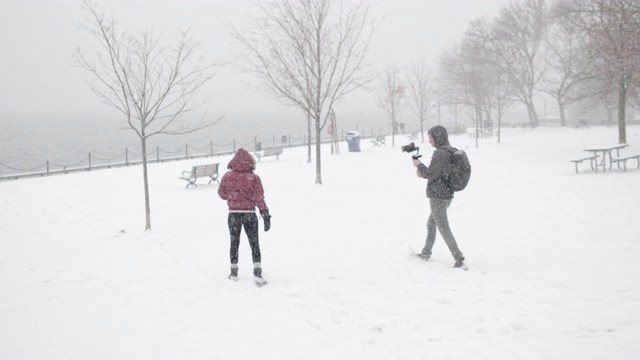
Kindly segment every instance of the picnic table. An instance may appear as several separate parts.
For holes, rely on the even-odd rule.
[[[600,161],[595,161],[596,171],[600,166],[606,172],[607,165],[607,161],[610,170],[614,161],[612,153],[615,149],[617,158],[620,156],[620,150],[628,146],[628,144],[615,144],[617,145],[605,146],[601,146],[584,149],[584,151],[592,153],[596,158],[601,157]]]

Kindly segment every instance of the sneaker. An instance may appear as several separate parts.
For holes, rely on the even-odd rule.
[[[458,260],[457,259],[454,265],[454,268],[460,268],[466,270],[467,270],[467,267],[464,261],[466,259],[462,258]]]
[[[415,255],[417,256],[421,259],[425,261],[426,261],[430,259],[430,255],[428,255],[423,253],[419,253]]]

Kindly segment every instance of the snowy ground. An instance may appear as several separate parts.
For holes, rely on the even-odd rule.
[[[439,234],[431,261],[425,262],[409,255],[423,246],[428,211],[424,180],[416,178],[409,156],[397,147],[409,141],[398,136],[395,148],[374,148],[364,140],[361,153],[348,153],[345,143],[340,156],[323,155],[323,186],[314,185],[314,164],[306,164],[306,149],[287,149],[280,159],[266,158],[258,165],[273,218],[271,232],[261,234],[264,272],[270,285],[260,289],[252,284],[250,250],[243,234],[240,252],[240,282],[228,281],[228,239],[226,204],[217,197],[217,184],[188,190],[177,176],[193,164],[212,162],[212,158],[150,165],[153,232],[144,232],[141,167],[132,167],[0,183],[0,359],[428,359],[640,359],[640,207],[640,169],[593,174],[589,169],[576,175],[570,159],[583,155],[582,148],[617,142],[617,129],[594,127],[588,130],[550,128],[505,130],[501,145],[493,139],[481,139],[477,150],[466,136],[451,137],[454,146],[467,148],[474,170],[469,188],[456,196],[449,213],[455,236],[469,263],[469,272],[452,268],[453,260]],[[628,153],[640,153],[640,127],[628,127]],[[427,160],[431,152],[429,144],[420,144]],[[230,157],[213,159],[225,167]]]

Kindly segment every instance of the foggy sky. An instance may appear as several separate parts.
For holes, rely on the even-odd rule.
[[[89,114],[113,115],[114,111],[97,99],[86,83],[84,70],[72,66],[74,50],[78,45],[89,51],[96,41],[78,26],[87,16],[80,10],[81,0],[0,0],[0,122],[8,117],[85,116]],[[433,63],[441,50],[455,40],[459,40],[471,20],[483,15],[495,16],[506,0],[378,0],[372,14],[374,19],[381,22],[372,42],[373,47],[367,59],[373,68],[381,69],[390,64],[408,66],[424,54]],[[135,31],[150,28],[162,36],[162,42],[169,43],[176,39],[180,28],[190,28],[193,37],[204,42],[204,57],[211,62],[220,59],[233,62],[230,52],[232,43],[227,24],[243,27],[250,4],[248,0],[196,0],[128,1],[102,0],[98,2],[100,11],[115,17],[121,30]],[[282,114],[292,113],[273,100],[247,87],[246,83],[252,80],[232,67],[216,69],[216,77],[202,90],[201,97],[210,99],[206,109],[211,114],[225,114],[230,117],[259,113]],[[348,96],[339,106],[346,111],[363,114],[380,113],[375,104],[375,92],[362,90]]]

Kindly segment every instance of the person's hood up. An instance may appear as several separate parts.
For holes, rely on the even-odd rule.
[[[252,172],[255,168],[255,161],[253,157],[249,152],[242,148],[239,148],[235,155],[229,163],[227,167],[229,169],[236,172]]]
[[[437,147],[439,147],[445,145],[449,145],[447,130],[443,126],[437,125],[429,129],[428,133],[433,139],[436,146]]]

